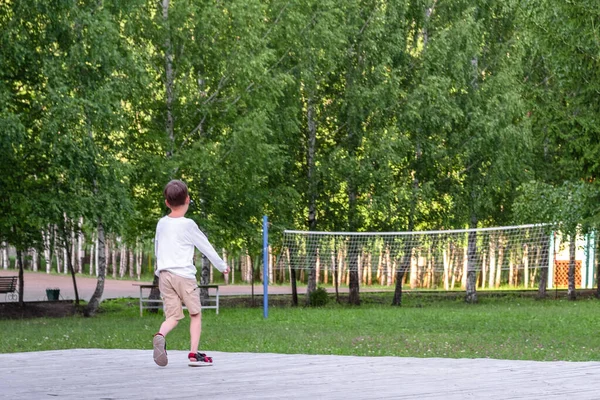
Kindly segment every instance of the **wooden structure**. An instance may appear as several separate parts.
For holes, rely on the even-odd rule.
[[[60,399],[117,399],[122,400],[203,398],[224,400],[253,399],[326,399],[330,400],[395,399],[436,399],[453,400],[476,399],[570,399],[587,400],[598,399],[600,391],[600,362],[573,362],[555,361],[547,362],[482,359],[376,357],[292,354],[252,353],[226,353],[202,349],[214,359],[214,365],[206,368],[191,368],[187,366],[187,349],[168,349],[169,363],[167,367],[158,367],[152,360],[151,340],[146,349],[140,350],[79,349],[5,354],[0,354],[1,400]]]
[[[0,294],[5,294],[6,301],[18,300],[18,276],[0,276]]]
[[[143,316],[143,309],[162,309],[163,300],[159,299],[150,299],[148,296],[152,289],[157,288],[157,286],[152,284],[144,284],[134,283],[133,285],[139,287],[139,302],[140,316]],[[217,315],[219,312],[219,285],[197,285],[201,289],[206,289],[208,292],[208,299],[202,299],[202,309],[215,309]]]

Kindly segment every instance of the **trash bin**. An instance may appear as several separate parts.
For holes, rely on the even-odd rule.
[[[60,289],[58,288],[47,288],[46,290],[46,294],[48,301],[52,301],[59,300],[60,293]]]

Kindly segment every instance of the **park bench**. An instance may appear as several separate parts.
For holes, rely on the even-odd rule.
[[[133,285],[139,287],[139,302],[140,316],[143,316],[143,309],[162,309],[163,299],[150,299],[149,295],[152,289],[159,287],[152,284],[142,284],[134,283]],[[215,309],[217,315],[219,312],[219,285],[198,285],[199,289],[208,289],[208,300],[202,300],[202,309]]]
[[[0,276],[0,294],[5,294],[6,301],[13,300],[15,301],[18,300],[18,290],[17,286],[18,282],[18,276]]]

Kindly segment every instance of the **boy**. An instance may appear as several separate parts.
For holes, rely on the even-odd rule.
[[[166,366],[168,362],[165,339],[166,335],[173,329],[184,316],[182,308],[182,302],[187,306],[190,317],[190,351],[188,356],[189,366],[203,366],[212,365],[212,358],[198,352],[201,330],[201,308],[198,284],[196,280],[196,268],[193,263],[194,247],[204,254],[217,269],[225,274],[229,272],[227,264],[222,260],[194,221],[185,217],[190,201],[186,184],[178,180],[171,180],[164,189],[165,204],[171,210],[170,214],[160,219],[156,227],[155,244],[155,254],[157,258],[157,267],[156,274],[159,278],[159,288],[163,299],[165,319],[158,332],[153,336],[154,360],[159,366]]]

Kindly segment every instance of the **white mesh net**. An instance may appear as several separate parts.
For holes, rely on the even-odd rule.
[[[547,225],[523,225],[508,227],[438,231],[367,233],[284,231],[282,248],[275,266],[282,274],[295,268],[303,275],[305,270],[315,269],[318,283],[332,284],[336,281],[340,284],[347,283],[350,269],[357,271],[362,285],[394,285],[399,267],[403,272],[403,282],[413,288],[445,289],[462,288],[466,287],[466,273],[470,253],[477,276],[477,288],[524,287],[536,287],[542,269],[547,269],[552,258],[552,237]],[[469,236],[472,240],[469,248]]]

